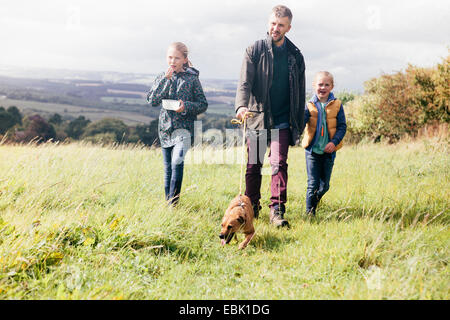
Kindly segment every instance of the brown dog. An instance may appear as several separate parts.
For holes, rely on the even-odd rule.
[[[253,225],[254,213],[250,199],[244,195],[237,195],[232,201],[226,211],[221,223],[221,231],[219,237],[222,241],[222,245],[228,244],[234,236],[236,232],[242,232],[245,234],[245,238],[243,242],[239,244],[239,249],[244,249],[252,239],[255,233],[255,230]]]

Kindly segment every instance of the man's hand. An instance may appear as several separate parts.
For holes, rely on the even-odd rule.
[[[335,150],[335,146],[333,142],[330,142],[325,146],[324,151],[326,153],[333,153]]]
[[[238,114],[237,112],[237,118],[242,121],[244,120],[244,118],[245,114],[249,111],[248,108],[244,107],[240,107],[239,110]],[[245,116],[248,117],[248,116],[249,115]]]

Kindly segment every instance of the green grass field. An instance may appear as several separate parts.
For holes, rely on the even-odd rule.
[[[268,224],[269,176],[264,176],[262,189],[264,209],[256,223],[256,235],[246,250],[238,251],[235,239],[226,247],[221,246],[218,236],[223,212],[239,190],[240,164],[186,163],[182,197],[178,209],[168,209],[163,202],[163,164],[160,150],[134,146],[94,146],[82,143],[65,145],[43,144],[38,146],[0,145],[0,299],[387,299],[449,299],[450,277],[448,262],[450,241],[449,218],[450,167],[448,142],[424,140],[393,145],[371,144],[345,147],[338,152],[332,177],[330,190],[323,199],[315,219],[304,216],[306,184],[304,152],[299,148],[291,148],[289,157],[288,219],[291,225],[290,230],[278,230]],[[204,159],[211,159],[211,150],[203,150]],[[190,150],[192,154],[201,154],[201,150]]]

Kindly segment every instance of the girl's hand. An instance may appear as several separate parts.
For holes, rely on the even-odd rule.
[[[184,111],[185,110],[185,106],[183,101],[181,100],[179,100],[180,104],[180,108],[176,110],[175,111],[175,112],[180,113]]]
[[[333,153],[335,150],[335,146],[333,142],[329,142],[326,146],[325,145],[324,152],[329,153]]]
[[[173,74],[174,70],[174,68],[173,68],[170,66],[169,66],[166,72],[165,77],[170,80]]]

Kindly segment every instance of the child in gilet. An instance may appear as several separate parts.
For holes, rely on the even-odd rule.
[[[343,106],[340,100],[336,99],[332,92],[334,85],[334,79],[330,72],[322,71],[316,74],[313,83],[314,95],[306,106],[304,119],[306,125],[302,145],[305,150],[306,166],[308,178],[306,197],[306,213],[315,216],[317,205],[325,193],[329,190],[331,175],[336,155],[336,151],[342,147],[342,141],[346,132],[346,120]]]

